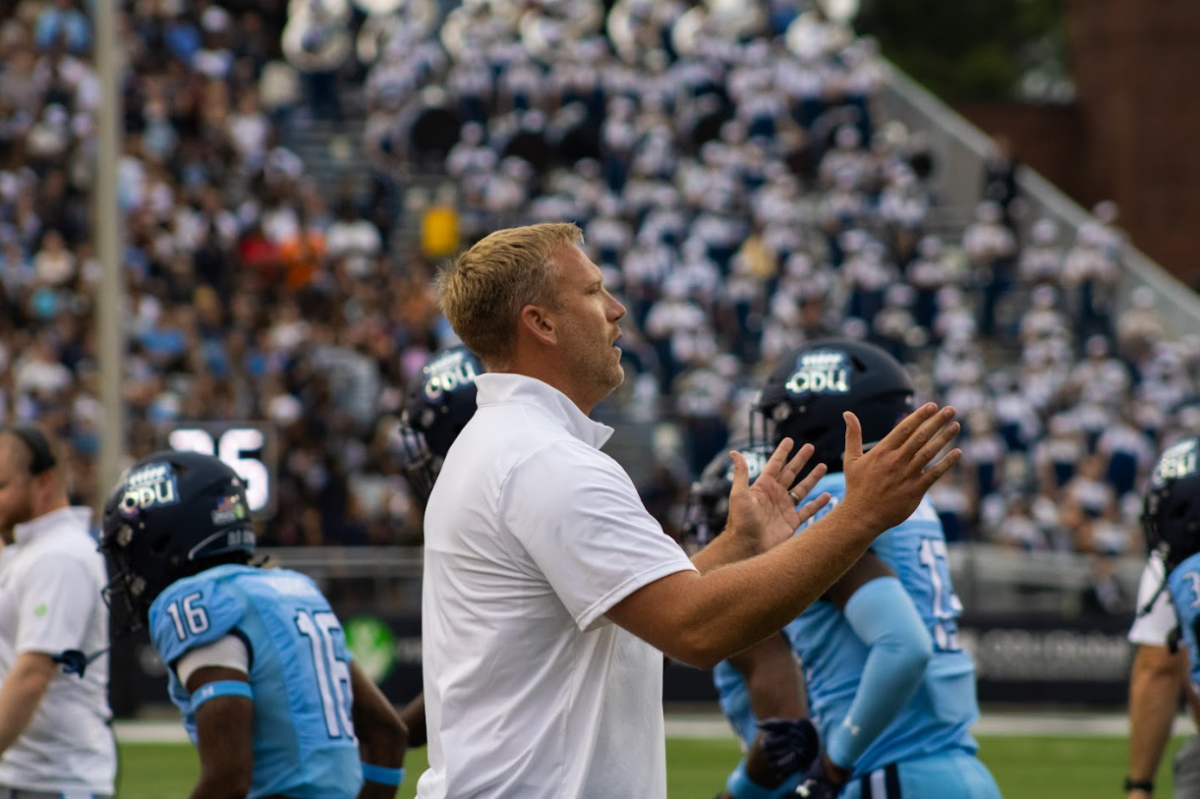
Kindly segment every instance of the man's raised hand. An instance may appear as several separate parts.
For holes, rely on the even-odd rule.
[[[808,443],[789,459],[793,444],[791,438],[785,438],[774,451],[753,484],[749,483],[749,467],[740,452],[731,452],[734,476],[729,502],[728,530],[744,538],[758,552],[763,552],[790,538],[799,526],[810,519],[829,502],[829,495],[824,493],[799,508],[799,502],[807,495],[826,472],[825,464],[819,464],[801,481],[793,486],[797,476],[808,462],[815,450]]]
[[[957,436],[960,425],[952,420],[955,414],[953,407],[940,408],[929,402],[905,418],[881,441],[864,454],[861,426],[854,413],[846,412],[846,441],[843,461],[846,480],[845,505],[883,531],[900,524],[914,512],[931,486],[961,459],[961,450],[955,448],[931,467],[930,462]]]

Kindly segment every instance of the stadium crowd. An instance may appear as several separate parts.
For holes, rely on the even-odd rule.
[[[985,195],[965,227],[929,186],[938,165],[922,133],[881,118],[874,101],[887,72],[872,43],[818,17],[801,1],[764,3],[747,31],[669,3],[621,2],[619,26],[577,28],[590,2],[567,3],[533,27],[471,3],[452,13],[453,38],[399,13],[368,21],[380,43],[371,62],[350,62],[335,72],[344,90],[361,81],[365,106],[364,154],[393,177],[417,161],[455,181],[460,235],[464,244],[497,227],[538,221],[578,221],[611,289],[625,302],[626,385],[613,401],[627,417],[679,430],[678,446],[660,445],[653,483],[640,487],[669,530],[678,527],[689,483],[719,449],[744,438],[754,391],[782,354],[809,339],[834,334],[871,340],[911,365],[921,396],[956,406],[963,421],[964,466],[933,489],[949,538],[992,541],[1024,549],[1120,555],[1140,548],[1138,493],[1156,450],[1180,431],[1200,432],[1196,395],[1200,341],[1167,338],[1148,289],[1135,292],[1129,310],[1116,314],[1124,244],[1113,205],[1105,202],[1077,233],[1025,216],[1002,151],[989,161]],[[279,428],[279,511],[263,543],[350,544],[417,541],[416,514],[384,440],[410,378],[430,352],[454,340],[435,308],[429,259],[388,246],[396,223],[363,197],[322,194],[285,134],[332,107],[328,82],[302,79],[280,54],[284,10],[277,4],[144,2],[126,31],[125,151],[119,169],[127,242],[129,358],[125,386],[135,458],[163,445],[162,430],[186,418],[268,420]],[[90,135],[97,98],[86,16],[72,0],[21,1],[0,30],[5,59],[0,79],[0,419],[39,420],[70,439],[78,493],[93,496],[99,409],[92,324],[97,271],[88,231]],[[431,146],[413,134],[421,120],[454,122]]]

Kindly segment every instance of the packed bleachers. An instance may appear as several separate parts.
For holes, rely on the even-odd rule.
[[[296,36],[311,60],[286,59],[283,9],[233,2],[195,6],[160,0],[127,26],[126,151],[120,165],[122,206],[127,215],[130,448],[135,457],[163,444],[162,430],[185,419],[268,419],[280,430],[279,508],[265,541],[280,544],[419,542],[417,518],[384,441],[409,379],[429,352],[454,340],[436,311],[429,280],[433,264],[407,231],[421,219],[421,187],[445,181],[463,245],[499,226],[572,219],[587,231],[587,248],[630,311],[623,326],[628,380],[604,413],[659,429],[643,496],[669,530],[678,525],[689,483],[713,454],[743,436],[756,384],[789,348],[817,336],[842,335],[872,340],[911,365],[921,398],[952,403],[964,420],[964,465],[934,490],[950,536],[1028,549],[1095,553],[1101,577],[1107,557],[1139,549],[1137,492],[1157,448],[1182,430],[1200,431],[1196,340],[1169,338],[1147,290],[1117,314],[1125,245],[1110,203],[1076,231],[1028,216],[1004,151],[988,161],[985,192],[967,224],[934,188],[940,160],[924,132],[884,118],[877,99],[889,70],[872,45],[798,1],[744,5],[742,12],[623,0],[606,17],[586,0],[542,4],[468,3],[443,16],[420,2],[373,17],[338,6]],[[72,447],[81,496],[93,495],[98,419],[91,297],[97,271],[88,237],[87,168],[96,82],[85,60],[87,21],[71,4],[23,2],[0,31],[7,58],[0,74],[0,418],[37,419],[62,433]],[[350,120],[377,175],[374,193],[340,195],[312,178],[287,138],[321,119]],[[338,63],[320,60],[324,45],[350,33],[359,37]]]

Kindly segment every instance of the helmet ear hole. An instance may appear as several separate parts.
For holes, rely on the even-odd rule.
[[[1176,503],[1171,509],[1169,516],[1170,520],[1178,520],[1187,516],[1189,511],[1189,503]]]
[[[153,539],[150,543],[151,552],[160,555],[166,551],[170,543],[171,538],[169,534],[161,534]]]

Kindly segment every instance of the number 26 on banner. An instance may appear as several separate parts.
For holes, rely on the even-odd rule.
[[[267,436],[262,430],[252,427],[229,426],[222,430],[195,427],[175,429],[167,436],[170,447],[178,451],[192,451],[217,457],[233,469],[245,481],[248,500],[251,512],[257,515],[271,507],[273,487],[271,477],[272,471],[265,459],[269,449]]]

